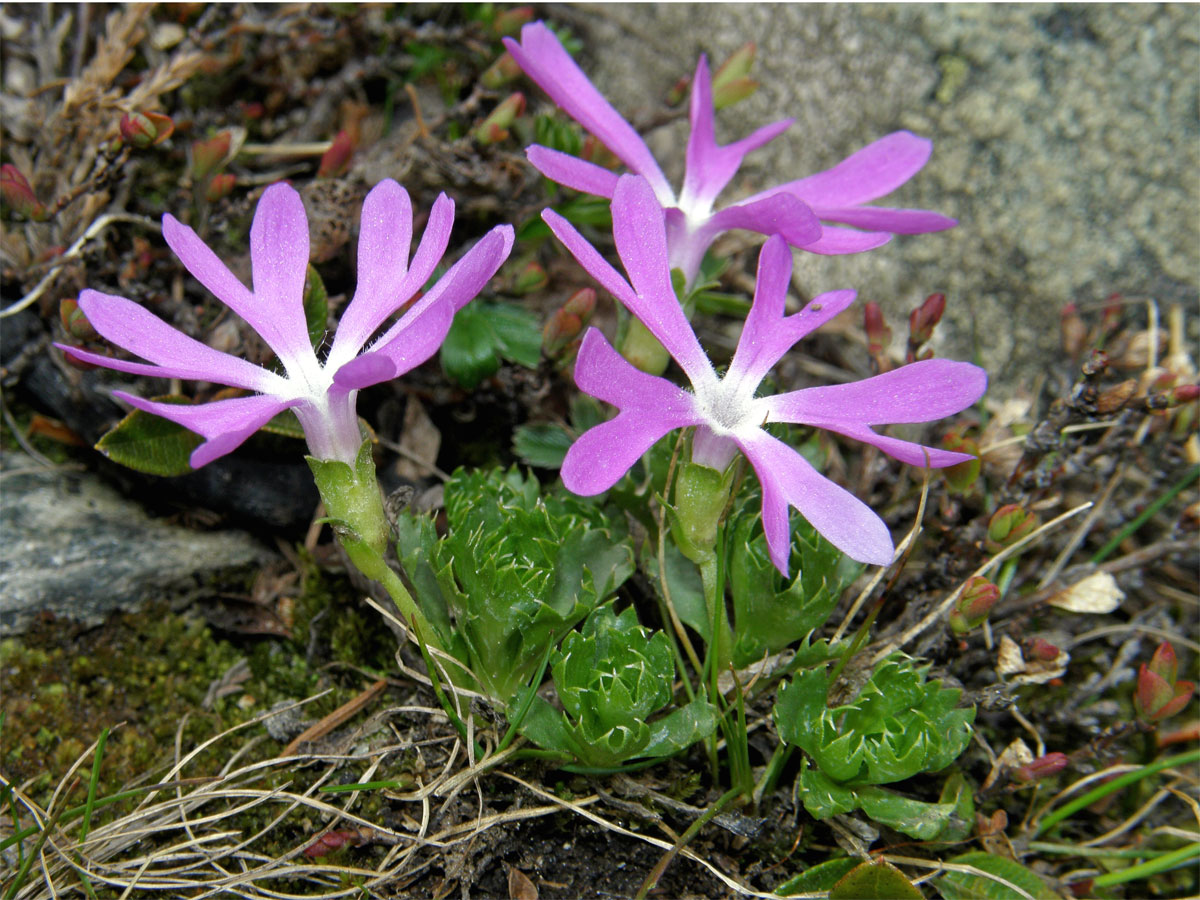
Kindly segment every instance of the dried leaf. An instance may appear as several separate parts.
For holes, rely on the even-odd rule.
[[[1043,684],[1064,674],[1070,657],[1066,650],[1061,650],[1053,660],[1025,659],[1019,646],[1009,636],[1002,636],[997,653],[996,672],[1011,685],[1034,684]]]
[[[508,870],[508,887],[511,900],[538,900],[539,892],[531,880],[518,869],[510,866]]]
[[[1119,588],[1114,577],[1106,572],[1097,572],[1056,594],[1047,601],[1052,606],[1072,612],[1101,614],[1110,613],[1117,609],[1125,594]]]

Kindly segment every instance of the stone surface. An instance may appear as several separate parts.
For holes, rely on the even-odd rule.
[[[807,293],[853,286],[864,300],[878,300],[902,337],[907,312],[928,293],[941,289],[951,300],[938,352],[981,360],[999,380],[1028,382],[1058,350],[1058,316],[1066,302],[1099,303],[1112,292],[1194,307],[1200,279],[1200,6],[943,4],[938,5],[619,4],[563,11],[564,20],[585,39],[580,62],[618,109],[635,119],[661,107],[663,95],[683,73],[690,73],[701,50],[716,64],[749,39],[759,45],[754,75],[763,85],[750,99],[718,113],[718,137],[729,141],[780,117],[796,118],[790,131],[753,155],[721,199],[731,199],[829,167],[864,144],[902,127],[934,139],[934,157],[919,175],[880,203],[931,208],[960,219],[960,226],[943,234],[901,237],[870,253],[835,258],[796,253],[798,282]],[[680,120],[651,133],[649,140],[676,184],[681,175],[686,123]]]
[[[90,625],[98,624],[114,609],[135,609],[148,600],[174,598],[234,570],[260,565],[273,557],[269,550],[246,533],[237,531],[201,532],[149,517],[138,503],[124,498],[90,473],[43,470],[22,454],[4,453],[0,493],[0,636],[21,632],[43,610]]]

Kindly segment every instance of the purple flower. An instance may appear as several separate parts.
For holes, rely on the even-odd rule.
[[[925,233],[953,227],[957,221],[930,211],[864,206],[908,181],[928,161],[933,143],[906,131],[896,131],[849,156],[831,169],[765,191],[714,212],[715,199],[736,173],[745,155],[775,138],[792,124],[791,118],[771,124],[732,144],[721,146],[715,142],[711,80],[705,56],[700,57],[693,82],[690,109],[691,130],[682,189],[677,197],[644,141],[597,90],[543,22],[536,22],[523,27],[520,44],[507,37],[504,42],[519,65],[559,106],[607,146],[629,168],[646,179],[666,214],[670,266],[682,269],[689,282],[697,272],[705,251],[719,233],[736,228],[783,236],[790,245],[820,254],[844,254],[872,249],[889,241],[893,234]],[[605,168],[535,144],[526,150],[530,162],[548,178],[576,190],[611,198],[619,177]],[[821,219],[854,227],[821,226]]]
[[[82,292],[78,304],[99,335],[149,362],[129,362],[58,344],[74,359],[138,375],[213,382],[253,391],[252,395],[192,405],[151,401],[120,391],[113,392],[133,406],[183,425],[207,439],[193,453],[189,462],[196,469],[233,450],[283,409],[295,409],[313,457],[353,463],[362,442],[354,405],[359,389],[397,377],[428,359],[442,343],[455,313],[480,291],[511,251],[513,231],[509,225],[494,227],[389,329],[367,346],[373,334],[426,284],[447,248],[454,215],[454,203],[442,193],[433,205],[423,237],[409,264],[413,210],[407,192],[393,180],[385,180],[370,191],[363,204],[358,251],[358,285],[323,364],[314,352],[306,326],[303,293],[309,257],[309,227],[300,195],[286,183],[267,188],[257,206],[250,233],[253,290],[248,290],[193,231],[168,214],[163,219],[163,237],[190,273],[260,335],[282,363],[282,375],[212,348],[174,329],[133,301],[89,289]]]
[[[656,441],[675,428],[695,426],[692,461],[723,470],[740,449],[753,466],[761,485],[763,526],[773,563],[786,576],[790,546],[788,507],[793,506],[834,545],[860,562],[890,564],[894,547],[885,523],[861,501],[817,472],[798,452],[767,433],[763,426],[772,421],[819,427],[870,444],[907,463],[941,468],[972,458],[968,455],[923,446],[876,433],[871,426],[931,421],[960,411],[979,399],[986,387],[986,373],[974,365],[937,359],[919,362],[855,383],[810,388],[768,397],[754,396],[767,371],[799,340],[851,305],[856,293],[846,290],[821,294],[796,315],[783,316],[793,259],[783,237],[772,236],[761,251],[755,297],[734,356],[724,376],[717,375],[680,307],[670,282],[665,217],[651,186],[642,177],[626,175],[614,187],[612,207],[616,247],[630,280],[623,278],[565,219],[548,209],[542,216],[579,263],[638,318],[671,354],[691,382],[691,391],[633,368],[594,327],[584,337],[575,368],[576,383],[584,391],[619,408],[618,416],[585,432],[570,448],[561,471],[565,485],[577,494],[590,495],[609,489]]]

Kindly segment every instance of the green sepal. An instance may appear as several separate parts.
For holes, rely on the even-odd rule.
[[[319,460],[310,456],[306,457],[329,518],[343,523],[355,532],[356,539],[381,558],[388,546],[388,523],[383,511],[382,498],[375,474],[372,443],[368,440],[361,445],[353,467],[339,460]]]

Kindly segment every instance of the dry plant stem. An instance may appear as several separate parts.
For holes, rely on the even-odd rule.
[[[379,679],[368,688],[308,728],[290,742],[278,756],[284,757],[292,756],[300,745],[321,737],[351,718],[387,688],[387,679]]]
[[[891,653],[907,644],[943,618],[965,589],[969,577],[940,604],[932,610],[921,620],[898,637],[887,642],[872,658],[872,663],[877,663]],[[979,567],[970,577],[982,576],[1003,561],[1021,551],[1026,546],[1071,518],[1088,509],[1093,505],[1093,501],[1088,501],[1060,515],[1032,532],[1024,538],[1008,547]]]
[[[950,863],[933,860],[900,856],[892,854],[881,854],[881,858],[895,865],[905,865],[923,868],[957,872],[970,875],[988,880],[1003,886],[1025,900],[1037,900],[1034,897],[1015,884],[998,875],[983,870],[970,865]],[[936,877],[936,873],[928,877]]]
[[[121,213],[110,213],[97,218],[86,230],[57,260],[55,264],[30,292],[10,306],[0,311],[0,319],[13,315],[27,308],[37,301],[48,288],[61,269],[70,261],[80,255],[83,245],[113,223],[126,222],[136,223],[154,229],[160,229],[160,225],[144,217]]]
[[[1044,589],[1056,579],[1070,558],[1084,540],[1101,513],[1105,508],[1119,482],[1123,479],[1127,467],[1121,463],[1112,475],[1101,496],[1039,582],[1038,589]]]

